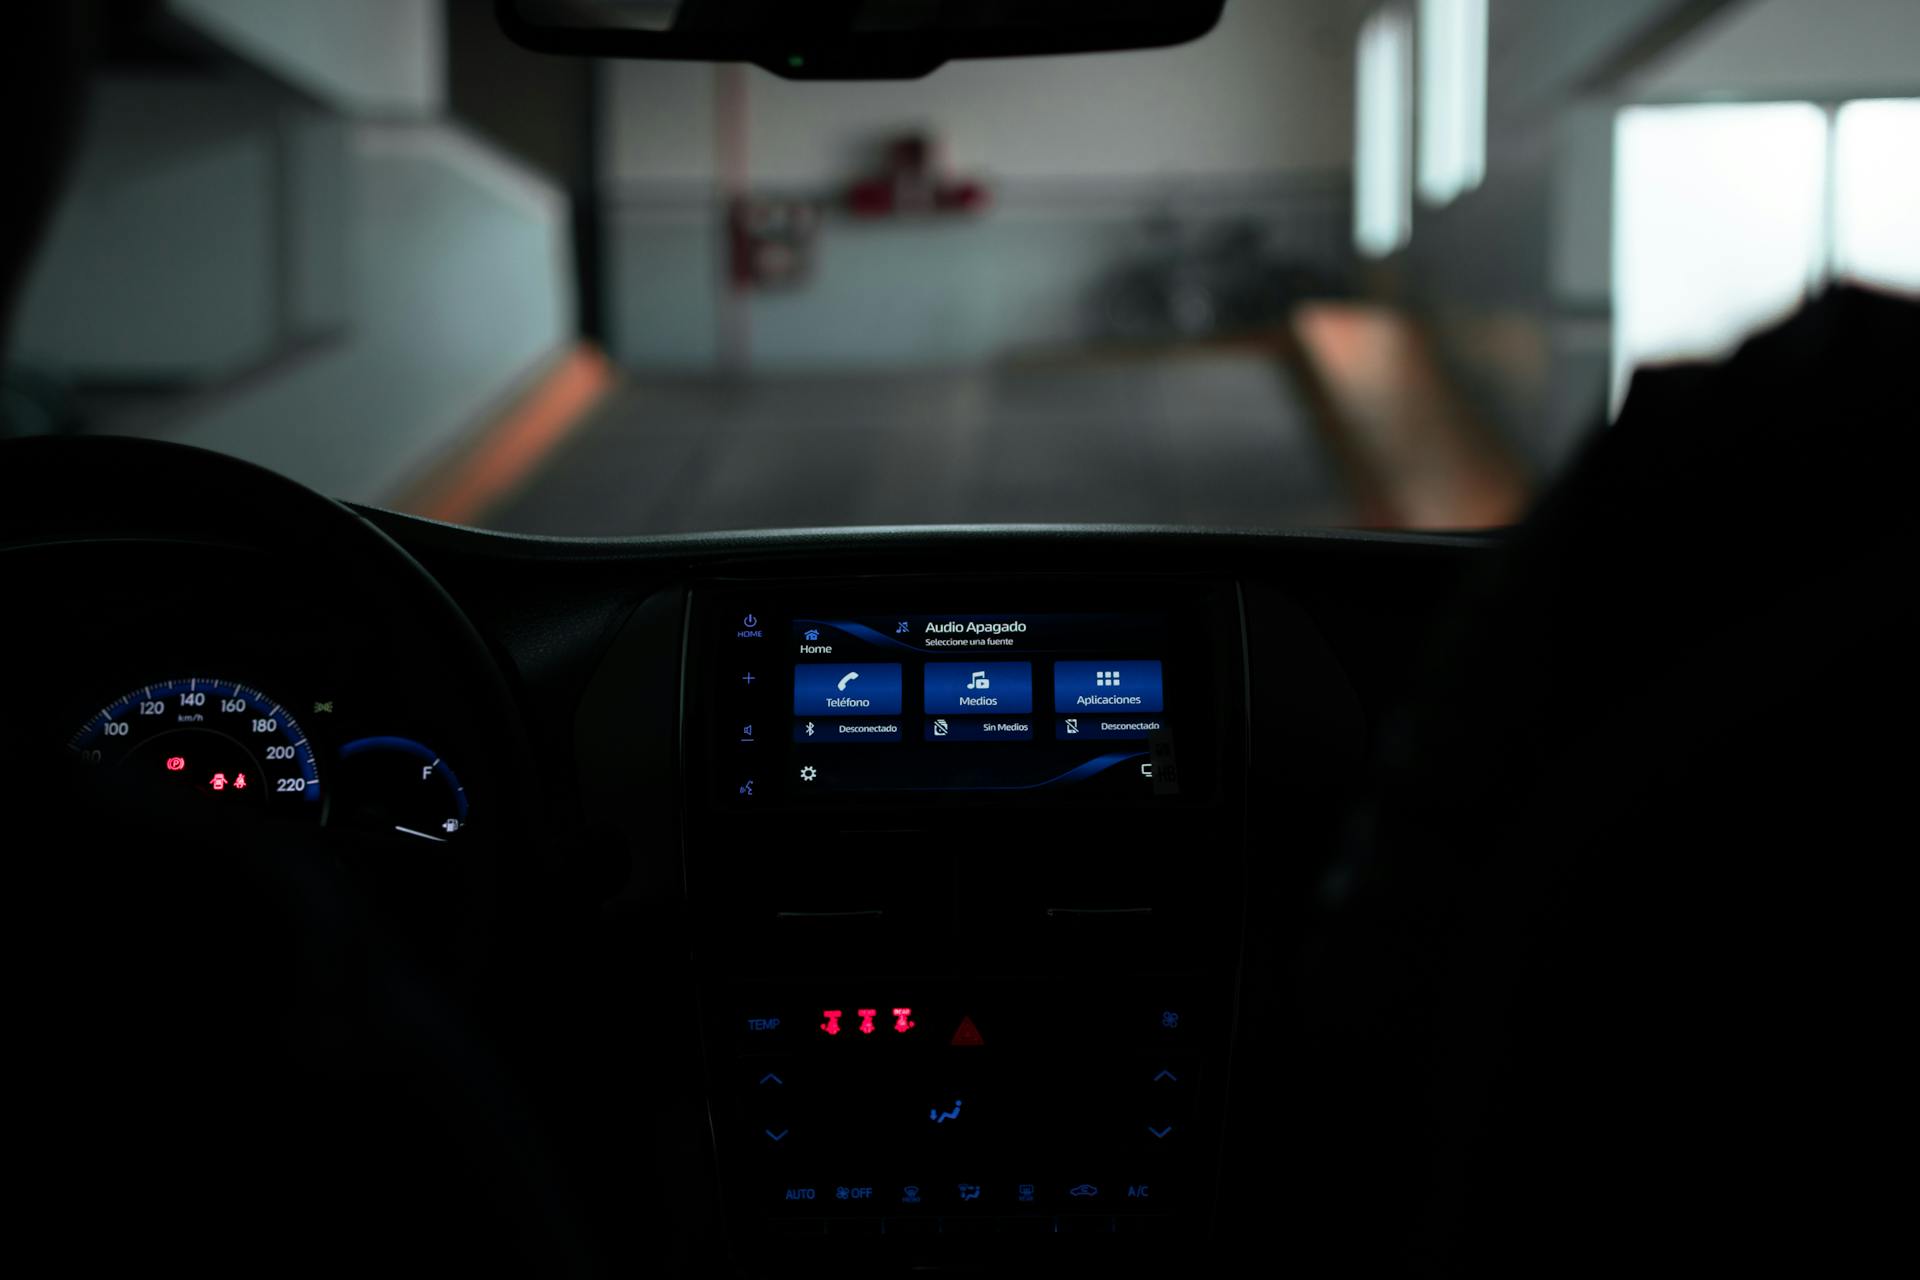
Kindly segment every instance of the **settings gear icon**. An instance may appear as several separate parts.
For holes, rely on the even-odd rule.
[[[818,778],[818,771],[813,765],[805,765],[800,770],[800,777],[802,781],[810,783]]]

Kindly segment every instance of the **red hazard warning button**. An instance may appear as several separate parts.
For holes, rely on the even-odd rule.
[[[984,1040],[970,1016],[963,1016],[949,1043],[954,1046],[980,1046],[984,1044]]]

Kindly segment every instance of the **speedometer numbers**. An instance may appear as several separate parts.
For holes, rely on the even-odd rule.
[[[114,771],[146,790],[197,794],[224,806],[264,806],[292,813],[319,814],[320,778],[314,750],[296,721],[278,703],[255,689],[221,678],[192,677],[153,683],[123,694],[96,713],[71,739],[68,747],[86,764]]]
[[[186,805],[195,811],[246,810],[319,822],[322,814],[319,765],[314,745],[282,705],[256,689],[230,680],[196,677],[152,683],[121,695],[92,716],[69,740],[70,750],[108,784],[111,797],[144,810]],[[450,764],[421,742],[393,735],[348,740],[331,756],[327,826],[409,845],[452,844],[467,828],[469,808],[466,791]]]

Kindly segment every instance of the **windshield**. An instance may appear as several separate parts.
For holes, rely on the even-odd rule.
[[[1537,0],[1231,0],[1213,33],[1178,49],[953,63],[918,81],[795,83],[749,66],[566,59],[509,44],[484,0],[172,0],[94,7],[71,61],[78,109],[46,177],[47,206],[12,307],[2,431],[149,435],[238,454],[338,497],[496,529],[566,535],[967,522],[1112,522],[1231,527],[1488,528],[1512,522],[1617,409],[1636,366],[1717,355],[1837,278],[1920,290],[1920,6],[1896,0]],[[66,48],[15,53],[59,68]]]

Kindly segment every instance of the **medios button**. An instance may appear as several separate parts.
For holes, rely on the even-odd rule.
[[[928,715],[957,714],[965,715],[1026,714],[1032,710],[1032,687],[1031,664],[1026,662],[990,662],[986,663],[929,663],[924,670],[925,709]]]

